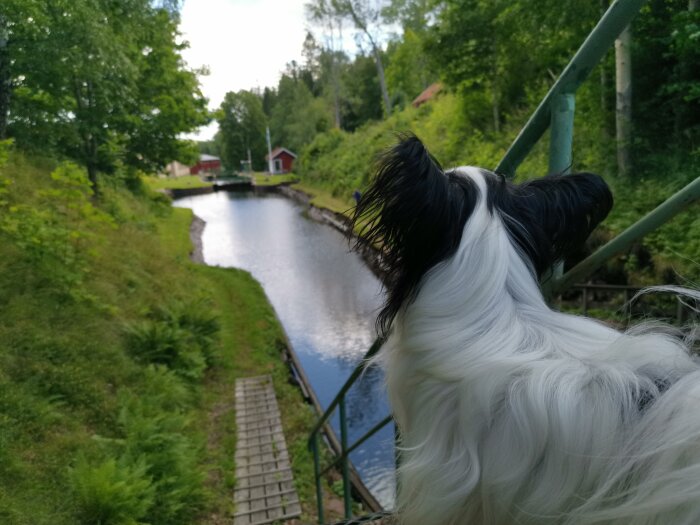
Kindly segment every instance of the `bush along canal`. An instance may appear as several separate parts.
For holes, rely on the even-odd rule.
[[[243,268],[261,282],[287,333],[311,386],[323,407],[328,405],[369,347],[375,337],[374,320],[381,301],[381,284],[356,253],[351,252],[347,239],[337,230],[310,218],[305,207],[277,193],[220,192],[175,200],[174,206],[189,208],[206,222],[202,235],[203,258],[207,265]],[[392,508],[394,489],[394,429],[390,424],[351,454],[351,460],[365,484],[384,508]],[[350,442],[360,437],[390,412],[383,388],[383,376],[378,369],[371,367],[349,393],[347,404]],[[332,424],[338,433],[339,425],[336,417]]]

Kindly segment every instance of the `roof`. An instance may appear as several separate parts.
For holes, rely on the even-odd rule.
[[[219,157],[207,154],[200,154],[199,160],[200,162],[211,161],[219,161],[220,159]]]
[[[281,153],[285,152],[290,155],[294,158],[297,159],[297,155],[291,151],[285,148],[281,147],[275,147],[271,152],[272,159],[274,159],[278,157]],[[266,155],[264,160],[269,160],[270,155]]]
[[[440,83],[434,83],[429,86],[420,94],[415,98],[412,102],[413,107],[419,107],[419,106],[435,97],[440,90],[441,92],[442,86]]]

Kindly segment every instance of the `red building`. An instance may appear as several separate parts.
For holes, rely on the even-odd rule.
[[[203,174],[204,175],[218,174],[221,170],[221,161],[219,157],[205,154],[201,154],[198,163],[190,168],[190,173],[193,175]]]
[[[297,157],[297,155],[286,148],[278,147],[273,149],[271,153],[273,171],[272,172],[276,174],[284,173],[288,173],[292,171],[294,161]],[[269,161],[270,155],[266,155],[265,158],[266,163]]]

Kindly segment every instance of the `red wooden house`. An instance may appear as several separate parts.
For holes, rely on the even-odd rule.
[[[297,157],[297,155],[286,148],[278,147],[273,149],[271,153],[273,173],[277,174],[284,173],[288,173],[292,171],[294,161]],[[270,155],[266,155],[265,158],[266,163],[269,161]]]
[[[220,158],[212,155],[205,154],[201,154],[198,163],[191,167],[189,172],[193,175],[204,174],[202,175],[218,174],[221,169],[221,162]]]

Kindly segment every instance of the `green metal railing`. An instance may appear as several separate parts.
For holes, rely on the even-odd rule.
[[[372,357],[378,352],[384,340],[377,338],[363,358],[353,371],[350,376],[315,425],[310,434],[309,445],[313,453],[316,488],[318,521],[321,525],[324,521],[323,495],[321,481],[323,475],[340,463],[343,483],[344,514],[346,518],[352,518],[352,500],[350,478],[350,465],[349,454],[376,433],[392,421],[392,417],[388,416],[377,424],[351,445],[347,444],[348,434],[345,395],[361,375]],[[329,420],[337,408],[339,413],[341,437],[340,442],[340,454],[328,465],[322,471],[320,461],[320,452],[319,443],[323,432],[332,434],[332,430],[326,430]]]
[[[571,165],[576,91],[643,5],[646,0],[615,0],[584,42],[525,125],[496,168],[496,172],[510,178],[514,177],[516,170],[548,128],[550,128],[549,173],[566,173]],[[361,362],[355,369],[315,426],[309,441],[314,457],[319,523],[323,523],[323,503],[321,481],[323,474],[340,463],[343,476],[343,489],[346,519],[351,517],[351,490],[348,473],[350,452],[364,442],[392,420],[390,415],[371,429],[351,446],[347,447],[347,424],[345,410],[345,395],[365,369],[368,360],[379,351],[382,341],[377,339]],[[626,249],[634,242],[670,219],[691,203],[700,197],[700,178],[688,185],[636,223],[563,275],[554,272],[553,277],[543,285],[543,291],[549,295],[558,293],[593,272],[612,256]],[[319,437],[337,407],[340,411],[341,447],[340,454],[322,471],[320,467],[319,455]]]

